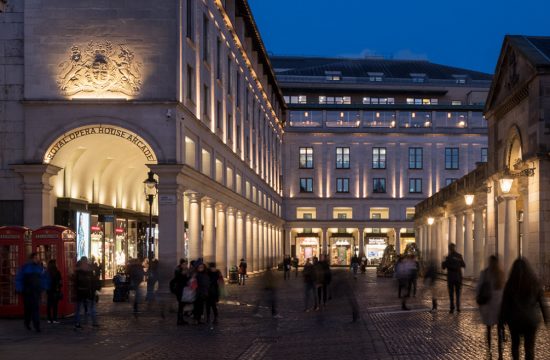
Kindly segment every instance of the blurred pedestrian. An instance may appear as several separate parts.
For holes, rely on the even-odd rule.
[[[450,309],[449,313],[453,313],[455,309],[455,294],[456,296],[456,308],[457,312],[461,312],[460,303],[462,280],[462,268],[465,268],[465,263],[461,254],[456,251],[456,245],[452,243],[448,245],[449,253],[446,258],[442,263],[442,269],[447,271],[447,283],[450,301]]]
[[[79,262],[79,265],[75,272],[73,282],[75,290],[76,298],[75,323],[75,329],[81,329],[80,307],[86,307],[92,319],[92,326],[96,327],[98,326],[96,308],[95,296],[100,287],[99,278],[94,274],[86,256],[82,256]]]
[[[298,258],[294,257],[293,256],[291,263],[294,268],[295,274],[295,278],[299,277],[298,276],[298,271],[299,263]]]
[[[195,277],[196,281],[196,295],[194,303],[193,312],[195,323],[196,325],[203,324],[202,317],[204,313],[204,309],[207,304],[208,297],[210,286],[210,278],[207,272],[206,265],[201,260],[197,260],[196,265]]]
[[[208,275],[210,280],[207,300],[206,303],[206,322],[210,324],[210,314],[212,309],[214,317],[212,324],[218,324],[218,311],[217,304],[220,299],[220,295],[223,289],[224,285],[224,279],[220,271],[216,269],[216,265],[213,261],[208,264]]]
[[[58,324],[58,303],[62,296],[61,287],[62,287],[61,274],[56,265],[56,259],[52,259],[48,261],[47,273],[49,280],[49,288],[47,291],[47,311],[48,323],[53,324]]]
[[[518,258],[513,264],[508,280],[505,285],[502,299],[501,314],[501,318],[508,326],[510,330],[512,342],[512,357],[514,360],[519,359],[519,352],[520,338],[523,337],[524,343],[525,359],[530,360],[534,359],[535,342],[536,332],[542,318],[547,324],[548,318],[543,302],[543,292],[542,287],[532,268],[524,258]]]
[[[138,314],[138,307],[141,300],[141,292],[140,287],[145,275],[144,268],[140,263],[138,259],[132,259],[129,265],[128,271],[130,279],[130,289],[134,291],[134,295],[133,310],[134,314]],[[149,264],[147,260],[147,269],[149,268]]]
[[[156,297],[155,296],[155,287],[158,282],[158,276],[159,276],[158,272],[159,262],[157,259],[153,259],[150,263],[149,268],[147,274],[147,286],[146,301],[150,304],[154,302]]]
[[[505,277],[504,273],[496,256],[492,255],[489,259],[489,264],[487,268],[480,273],[479,280],[476,289],[476,300],[478,304],[482,321],[487,326],[487,344],[490,357],[492,353],[492,348],[491,344],[492,336],[491,332],[492,326],[497,325],[498,345],[498,353],[499,359],[502,359],[502,351],[503,329],[502,323],[499,320]]]
[[[24,313],[24,324],[27,329],[31,331],[31,321],[36,332],[40,332],[40,309],[39,309],[41,293],[49,288],[48,279],[47,275],[37,253],[31,253],[28,262],[22,266],[16,276],[16,291],[23,295]]]
[[[285,255],[283,261],[284,280],[290,279],[291,263],[291,259],[289,255]]]
[[[402,301],[401,306],[402,310],[410,310],[406,303],[411,294],[411,290],[412,278],[415,266],[415,262],[413,256],[409,255],[410,256],[402,257],[396,266],[396,275],[398,280],[399,292],[399,296]],[[406,291],[402,292],[404,288]]]
[[[181,258],[179,263],[176,267],[174,271],[174,276],[170,283],[170,290],[175,296],[178,303],[177,318],[177,326],[189,324],[184,319],[184,308],[187,303],[182,300],[183,290],[188,284],[190,279],[189,274],[187,267],[187,260]]]
[[[357,279],[357,275],[358,269],[360,265],[360,261],[358,256],[357,255],[353,255],[351,259],[351,269],[353,273],[354,279]]]
[[[239,279],[238,284],[244,286],[247,274],[247,264],[244,258],[243,257],[240,261],[239,267],[238,269],[239,275]]]
[[[432,307],[431,312],[436,311],[438,307],[437,298],[437,292],[435,284],[437,279],[437,268],[435,256],[435,253],[432,253],[427,263],[426,271],[424,277],[424,283],[425,287],[427,287],[432,299]]]
[[[264,301],[271,309],[272,318],[279,319],[283,317],[278,313],[277,302],[277,298],[278,284],[275,275],[272,270],[271,271],[272,266],[268,266],[262,277],[262,291],[261,291],[255,307],[254,314],[255,317],[263,317],[259,312],[261,302]]]
[[[408,256],[411,262],[411,266],[409,283],[408,288],[409,286],[409,297],[412,290],[412,296],[416,298],[418,276],[420,271],[420,265],[417,258],[414,254],[411,254]]]
[[[304,311],[308,313],[311,309],[315,309],[318,307],[317,300],[317,295],[315,291],[315,278],[314,269],[312,264],[309,258],[308,258],[303,268],[302,272],[304,284]],[[309,303],[312,296],[314,304],[312,308],[310,307]]]

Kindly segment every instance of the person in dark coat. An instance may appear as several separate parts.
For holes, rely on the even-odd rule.
[[[16,291],[23,295],[24,311],[24,324],[27,329],[31,330],[30,325],[31,321],[36,332],[40,332],[40,314],[39,308],[41,293],[49,288],[48,278],[43,266],[40,261],[37,253],[32,253],[29,257],[29,261],[25,264],[22,267],[16,275]]]
[[[153,303],[155,300],[155,285],[157,284],[158,280],[158,272],[159,262],[157,259],[153,259],[150,264],[147,274],[147,286],[146,301],[149,303]]]
[[[80,308],[86,306],[92,319],[92,326],[96,327],[98,326],[96,310],[95,294],[100,288],[99,278],[95,274],[90,265],[86,256],[84,256],[80,259],[78,267],[75,271],[73,281],[76,298],[75,323],[75,328],[81,328],[80,315]]]
[[[460,303],[460,299],[462,283],[462,268],[465,268],[465,263],[461,254],[456,251],[456,245],[452,243],[449,246],[449,253],[445,260],[442,263],[442,269],[447,271],[447,282],[450,300],[450,311],[451,315],[455,309],[454,295],[456,294],[456,308],[457,312],[461,312]]]
[[[216,265],[213,261],[208,264],[208,271],[207,271],[210,281],[207,300],[206,303],[206,319],[207,323],[210,323],[210,314],[212,309],[214,317],[212,324],[218,324],[218,313],[217,304],[220,298],[220,284],[223,284],[224,280],[222,275],[220,271],[216,269]]]
[[[284,279],[285,280],[290,279],[291,263],[291,259],[289,255],[285,255],[283,261]]]
[[[48,323],[55,323],[55,324],[59,323],[58,318],[58,303],[61,297],[61,291],[62,283],[61,274],[56,265],[56,259],[52,259],[48,262],[47,273],[49,280],[49,288],[47,291],[47,311]]]
[[[181,259],[179,264],[174,271],[174,279],[175,285],[174,294],[178,303],[177,320],[177,325],[186,325],[189,323],[184,320],[184,308],[186,304],[182,300],[183,289],[188,283],[191,278],[189,271],[187,268],[187,262],[185,259]]]
[[[238,267],[239,276],[239,280],[238,284],[241,285],[245,285],[245,282],[247,274],[247,264],[244,258],[243,257],[240,261],[239,268]]]
[[[525,359],[530,360],[534,359],[535,342],[536,332],[542,318],[546,324],[549,319],[543,304],[543,292],[542,287],[537,277],[528,262],[523,258],[519,258],[513,263],[509,278],[505,285],[502,299],[501,312],[501,320],[509,326],[512,343],[512,357],[514,360],[519,359],[519,352],[520,338],[524,337]]]
[[[312,309],[309,307],[310,297],[313,296],[314,302],[313,310],[318,308],[317,299],[317,295],[315,292],[315,275],[313,266],[309,258],[308,258],[303,268],[302,272],[304,284],[304,311],[308,312]]]
[[[140,301],[140,286],[144,279],[145,273],[142,265],[138,259],[132,259],[129,265],[128,271],[130,279],[130,289],[134,291],[134,297],[133,310],[134,314],[138,313],[138,305]]]
[[[196,295],[193,312],[194,316],[195,324],[204,324],[201,320],[208,297],[210,286],[210,278],[207,272],[205,264],[201,261],[197,261],[195,276],[197,284]]]

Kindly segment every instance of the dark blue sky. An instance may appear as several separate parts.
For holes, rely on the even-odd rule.
[[[550,35],[550,0],[407,0],[248,0],[267,49],[272,54],[285,55],[350,56],[378,55],[390,58],[425,59],[437,63],[493,73],[502,43],[505,34]]]

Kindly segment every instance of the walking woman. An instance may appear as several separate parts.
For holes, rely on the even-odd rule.
[[[530,360],[535,358],[534,352],[536,332],[541,320],[541,314],[546,324],[547,318],[543,303],[543,291],[539,281],[531,267],[524,258],[519,258],[513,263],[509,278],[504,289],[501,311],[502,320],[507,324],[510,330],[512,342],[512,356],[514,360],[519,359],[519,351],[520,337],[524,337],[525,359]]]
[[[47,311],[48,323],[53,324],[58,324],[58,303],[61,298],[61,288],[62,284],[61,279],[61,274],[56,265],[56,259],[51,259],[48,263],[47,269],[47,273],[49,278],[50,286],[47,292]]]
[[[479,280],[476,291],[476,299],[479,305],[479,309],[482,321],[486,325],[487,331],[487,342],[489,355],[491,356],[492,352],[491,340],[492,338],[491,330],[494,325],[497,325],[498,345],[498,358],[502,360],[502,344],[504,328],[502,324],[499,320],[505,277],[504,273],[496,256],[493,255],[489,257],[488,267],[480,273]]]

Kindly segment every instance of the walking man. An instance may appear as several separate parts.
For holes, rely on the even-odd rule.
[[[290,279],[291,261],[291,259],[289,255],[285,255],[284,259],[283,260],[284,279],[285,280]]]
[[[450,300],[450,311],[451,315],[454,312],[455,308],[454,296],[456,295],[456,308],[457,312],[461,312],[460,305],[460,298],[462,282],[462,268],[465,268],[465,263],[461,254],[456,251],[456,245],[452,243],[449,246],[449,253],[445,260],[442,264],[442,269],[447,269],[447,278],[448,288]]]
[[[21,268],[16,277],[16,291],[23,294],[24,312],[24,321],[25,327],[29,330],[31,330],[30,324],[32,319],[33,326],[36,332],[40,332],[40,321],[39,306],[41,293],[49,287],[47,274],[38,257],[38,253],[32,253],[29,257],[29,261]]]
[[[76,297],[75,326],[76,330],[81,328],[81,322],[80,311],[81,307],[87,308],[92,318],[92,326],[97,327],[98,325],[96,314],[95,293],[100,287],[99,282],[99,278],[94,274],[86,256],[84,256],[80,259],[78,267],[75,271],[73,281]]]

